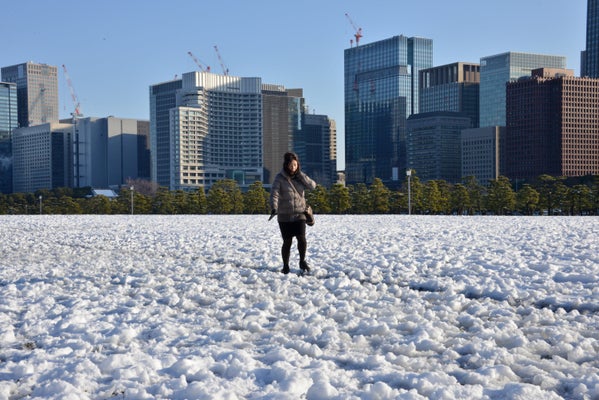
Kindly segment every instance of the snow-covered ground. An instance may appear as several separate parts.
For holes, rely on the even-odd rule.
[[[599,219],[594,217],[493,217],[360,216],[317,216],[317,224],[308,230],[309,260],[315,272],[312,276],[281,275],[280,240],[277,223],[261,216],[1,216],[0,226],[0,399],[244,399],[599,399]],[[298,271],[295,244],[292,255],[294,273]]]

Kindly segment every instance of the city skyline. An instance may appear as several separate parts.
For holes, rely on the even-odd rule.
[[[53,4],[35,1],[28,3],[11,2],[2,9],[5,19],[0,31],[7,39],[0,57],[0,65],[7,66],[30,61],[58,66],[65,64],[80,102],[82,115],[100,117],[112,115],[123,118],[149,119],[149,86],[198,69],[194,61],[187,53],[191,52],[214,72],[221,73],[221,61],[231,75],[247,77],[258,76],[265,82],[275,82],[289,88],[302,88],[310,112],[327,115],[337,122],[340,168],[344,168],[343,54],[354,34],[352,23],[362,29],[361,45],[398,35],[425,37],[433,40],[433,67],[458,61],[479,62],[480,58],[511,51],[563,56],[567,58],[567,67],[580,74],[580,52],[585,49],[586,2],[576,2],[565,7],[550,7],[546,3],[506,1],[495,4],[481,4],[473,0],[435,1],[424,10],[416,5],[383,1],[330,3],[307,1],[300,4],[264,0],[260,5],[238,1],[229,2],[226,10],[216,4],[203,4],[187,1],[159,4],[132,1],[124,4],[111,0],[98,4],[81,4],[68,0]],[[74,107],[64,74],[59,70],[59,110],[61,118],[68,118]],[[220,61],[213,46],[218,44]]]

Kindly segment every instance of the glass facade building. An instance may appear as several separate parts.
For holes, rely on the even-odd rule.
[[[506,84],[519,78],[531,75],[532,70],[539,68],[557,68],[562,69],[566,68],[566,58],[562,56],[545,55],[526,53],[507,52],[497,55],[481,58],[480,67],[480,127],[499,126],[506,126]]]
[[[479,96],[480,74],[480,66],[477,64],[458,62],[455,63],[423,70],[420,73],[419,81],[420,87],[419,94],[420,98],[419,105],[419,112],[422,113],[442,111],[461,112],[469,116],[472,122],[472,127],[478,127],[479,121]]]
[[[471,127],[471,118],[463,113],[444,111],[415,114],[408,118],[407,125],[407,140],[408,168],[415,171],[422,181],[441,179],[453,183],[458,183],[462,180],[461,161],[461,131]]]
[[[17,88],[15,83],[10,83],[0,82],[0,193],[8,194],[12,192],[12,132],[18,125],[17,96]]]
[[[402,35],[375,42],[346,49],[344,53],[344,79],[346,180],[348,184],[363,183],[370,183],[377,177],[387,184],[393,185],[403,173],[398,173],[406,169],[406,121],[409,116],[419,112],[418,87],[420,70],[432,67],[433,51],[432,39],[420,38],[409,38]]]
[[[505,136],[505,127],[497,126],[492,127],[476,128],[462,130],[461,137],[462,163],[462,177],[475,177],[480,184],[485,186],[489,185],[490,181],[498,178],[500,169],[499,164],[500,160],[499,147],[501,138]]]
[[[301,168],[313,179],[319,184],[325,187],[329,187],[336,182],[336,159],[335,154],[336,138],[335,123],[326,115],[320,115],[303,113],[302,118],[302,129],[297,140],[302,142],[302,151],[297,152],[301,162]]]
[[[599,0],[587,0],[587,14],[586,37],[586,51],[583,52],[581,66],[581,76],[585,76],[595,78],[599,78]]]

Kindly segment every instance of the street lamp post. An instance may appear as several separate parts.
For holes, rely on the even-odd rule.
[[[134,213],[134,202],[133,200],[134,186],[131,186],[130,189],[130,193],[131,211],[131,215],[135,214]]]
[[[42,195],[39,195],[39,212],[41,216],[42,213]]]
[[[409,170],[406,170],[406,174],[408,181],[408,214],[411,215],[411,171],[412,173],[411,169],[407,169]]]

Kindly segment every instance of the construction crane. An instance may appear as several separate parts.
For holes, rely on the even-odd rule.
[[[204,69],[203,63],[202,63],[195,57],[191,51],[188,51],[189,56],[191,57],[203,73],[204,72],[210,72],[210,66],[206,66]]]
[[[356,26],[356,25],[351,18],[348,13],[345,13],[345,15],[352,26],[355,32],[354,34],[356,45],[357,46],[359,45],[359,41],[362,36],[362,28]]]
[[[83,114],[81,114],[80,109],[80,103],[76,94],[75,93],[71,80],[68,74],[66,66],[64,64],[62,65],[64,73],[70,92],[74,106],[74,112],[71,114],[75,120],[77,118],[83,117]]]
[[[85,156],[82,157],[82,151],[81,149],[85,142],[80,138],[79,131],[79,119],[83,117],[83,115],[80,111],[80,103],[74,89],[66,67],[63,63],[62,67],[70,92],[74,106],[74,111],[71,113],[73,126],[73,141],[74,163],[74,182],[77,188],[80,186],[83,175],[82,170],[85,170]]]
[[[217,54],[217,56],[224,74],[226,76],[228,75],[229,71],[224,64],[217,46],[215,45],[214,44],[214,48]]]

